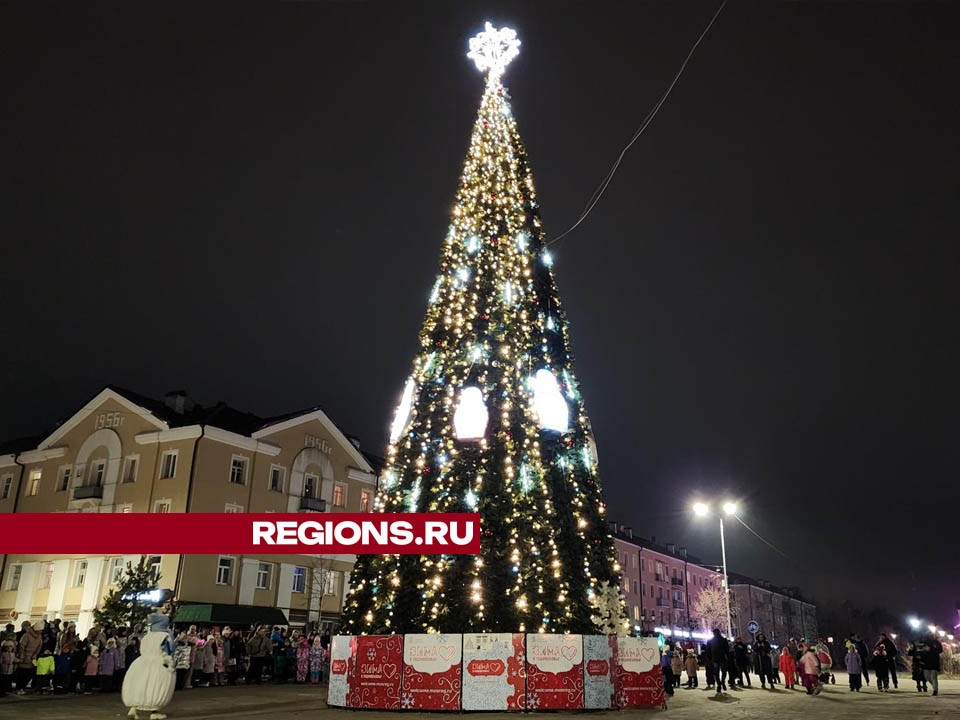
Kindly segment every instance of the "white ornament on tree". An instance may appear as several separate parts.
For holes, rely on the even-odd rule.
[[[454,417],[454,424],[457,440],[478,440],[484,437],[488,420],[488,412],[484,402],[482,394],[479,388],[471,386],[463,389]]]
[[[569,426],[569,408],[561,393],[556,379],[553,373],[542,367],[529,382],[534,392],[534,408],[538,415],[541,428],[563,433],[567,431]]]

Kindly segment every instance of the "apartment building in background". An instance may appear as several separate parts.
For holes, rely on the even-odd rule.
[[[179,391],[157,400],[112,386],[105,388],[48,435],[0,445],[0,512],[63,513],[365,512],[372,510],[378,481],[378,459],[361,452],[358,441],[345,435],[319,407],[266,419],[221,404],[200,407]],[[150,555],[149,561],[159,575],[158,587],[171,589],[182,605],[175,620],[240,626],[258,622],[301,625],[310,622],[337,625],[355,555],[222,555]],[[94,609],[119,578],[127,562],[138,562],[140,556],[0,555],[0,619],[31,620],[57,617],[77,622],[81,633],[92,625]],[[204,533],[203,527],[182,522],[171,526],[171,533]],[[56,516],[52,515],[50,532],[55,532]]]
[[[722,575],[715,570],[701,564],[699,559],[688,554],[687,549],[670,543],[658,544],[655,538],[647,539],[635,534],[631,527],[611,522],[611,528],[621,568],[622,594],[626,602],[628,615],[634,630],[647,632],[667,630],[669,635],[680,635],[702,630],[690,613],[700,589],[721,584]]]
[[[791,638],[812,640],[818,637],[817,609],[815,604],[803,598],[798,588],[782,588],[763,580],[759,580],[735,573],[729,573],[731,593],[738,612],[733,618],[734,634],[748,640],[752,637],[747,628],[748,623],[753,619],[772,644],[781,644]]]

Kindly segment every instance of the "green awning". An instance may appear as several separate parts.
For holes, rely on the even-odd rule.
[[[178,624],[199,623],[238,626],[251,626],[259,624],[270,625],[289,625],[288,620],[283,611],[275,607],[265,607],[216,604],[191,604],[179,606],[173,622]]]

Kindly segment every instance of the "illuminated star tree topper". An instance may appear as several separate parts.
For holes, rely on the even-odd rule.
[[[485,30],[469,40],[470,51],[466,56],[473,60],[480,71],[488,73],[487,78],[488,83],[494,83],[498,82],[506,67],[519,53],[520,42],[515,31],[509,28],[495,29],[490,22],[485,22]]]

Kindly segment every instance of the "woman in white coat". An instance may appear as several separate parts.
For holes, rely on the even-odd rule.
[[[173,658],[175,643],[169,629],[169,618],[164,614],[154,613],[149,616],[150,631],[143,636],[140,647],[141,654],[127,669],[122,688],[122,701],[129,708],[128,717],[137,718],[138,711],[150,712],[150,720],[164,720],[167,716],[160,711],[170,703],[174,692],[176,676]]]

